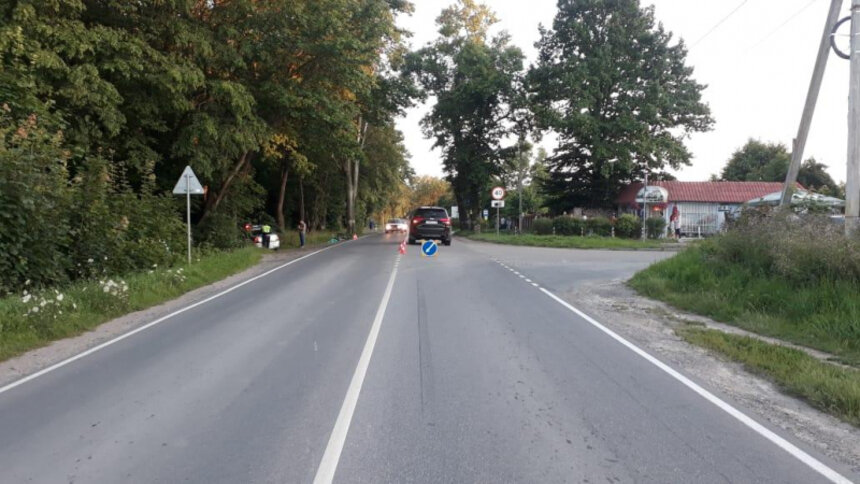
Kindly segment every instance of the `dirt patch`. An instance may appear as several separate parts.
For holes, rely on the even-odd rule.
[[[619,280],[608,282],[585,284],[564,295],[567,300],[626,338],[636,343],[665,362],[736,401],[742,407],[771,425],[777,427],[837,462],[845,465],[860,475],[860,429],[817,410],[799,400],[783,394],[774,384],[743,369],[742,365],[713,356],[704,349],[687,343],[675,334],[674,329],[683,324],[695,324],[738,334],[751,335],[760,339],[802,349],[813,356],[830,362],[831,355],[752,334],[736,328],[715,322],[710,319],[676,310],[665,304],[639,296]]]
[[[46,346],[28,352],[22,355],[0,363],[0,387],[62,361],[184,307],[205,299],[228,288],[272,269],[290,261],[313,252],[319,248],[307,248],[275,252],[264,255],[260,263],[246,270],[217,282],[191,291],[176,299],[147,309],[128,314],[105,323],[90,331],[75,337],[56,341]]]

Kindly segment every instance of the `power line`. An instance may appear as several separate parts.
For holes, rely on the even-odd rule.
[[[744,0],[717,23],[700,38],[695,42],[693,43],[691,47],[694,47],[703,41],[726,21],[736,13],[742,7],[750,0]]]
[[[756,48],[762,44],[780,30],[809,8],[821,0],[811,0],[778,26],[771,31],[761,39],[754,45],[747,50],[752,50]]]

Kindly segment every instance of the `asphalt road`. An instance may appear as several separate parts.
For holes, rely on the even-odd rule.
[[[397,236],[363,238],[308,257],[132,336],[0,394],[0,482],[176,483],[325,482],[327,475],[342,483],[473,482],[499,483],[606,482],[828,482],[822,474],[579,315],[546,293],[566,290],[581,281],[625,277],[668,253],[585,252],[502,247],[456,241],[433,258],[422,258],[414,245],[403,258],[397,255]],[[846,472],[809,448],[802,449],[826,469]]]

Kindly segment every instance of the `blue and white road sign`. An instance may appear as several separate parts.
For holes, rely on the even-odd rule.
[[[428,257],[433,257],[437,254],[438,248],[437,244],[432,240],[428,240],[423,243],[422,248],[422,255]]]

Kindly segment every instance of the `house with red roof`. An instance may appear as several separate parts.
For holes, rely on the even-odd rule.
[[[680,227],[682,234],[689,236],[714,234],[721,230],[726,220],[726,214],[735,212],[746,202],[782,190],[783,182],[743,182],[725,181],[705,182],[657,181],[649,184],[648,200],[643,199],[643,183],[633,183],[623,189],[617,199],[620,213],[635,213],[640,215],[647,202],[649,217],[660,216],[668,222],[674,208],[678,207],[680,218]],[[658,191],[649,187],[659,187]]]

